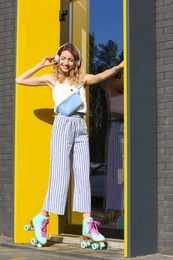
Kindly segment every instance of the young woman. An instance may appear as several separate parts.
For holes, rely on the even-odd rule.
[[[43,205],[41,212],[32,219],[32,223],[36,237],[41,244],[46,244],[46,226],[49,221],[49,212],[51,212],[59,215],[63,215],[65,211],[69,183],[70,171],[70,160],[73,167],[73,211],[81,212],[83,215],[83,223],[82,234],[84,239],[90,238],[95,241],[104,241],[105,237],[98,231],[97,226],[98,222],[94,221],[91,216],[91,202],[90,179],[90,164],[89,147],[87,129],[85,121],[83,117],[87,112],[87,108],[85,92],[85,88],[89,85],[95,84],[105,80],[111,77],[123,68],[123,61],[121,64],[96,75],[89,74],[85,74],[83,69],[81,56],[78,48],[74,45],[70,43],[66,43],[59,48],[56,56],[47,56],[39,63],[15,79],[18,84],[29,86],[48,86],[52,92],[53,99],[57,107],[67,96],[76,91],[78,85],[81,85],[80,93],[83,103],[75,113],[70,116],[64,116],[57,111],[52,130],[50,152],[51,157],[49,186]],[[34,73],[47,66],[53,66],[53,70],[52,74],[47,74],[40,76],[33,76]]]

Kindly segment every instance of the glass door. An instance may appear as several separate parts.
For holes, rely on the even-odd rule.
[[[87,88],[88,112],[86,119],[88,127],[90,147],[90,156],[91,160],[90,169],[90,174],[92,197],[92,217],[96,220],[100,222],[100,231],[108,238],[123,238],[124,221],[124,213],[123,196],[124,192],[123,175],[123,104],[123,74],[121,73],[116,75],[110,80]],[[68,6],[68,19],[65,27],[69,26],[66,35],[67,39],[63,43],[61,36],[61,44],[68,41],[73,42],[80,49],[84,65],[87,72],[95,74],[112,67],[123,59],[123,39],[122,16],[122,0],[105,0],[99,1],[99,9],[98,6],[98,0],[63,1],[64,11]],[[62,233],[81,234],[82,214],[71,211],[71,196],[69,194],[66,214],[65,218],[61,217]],[[63,37],[65,31],[63,26]]]
[[[124,238],[124,192],[123,167],[124,133],[124,114],[123,77],[122,71],[109,80],[89,87],[89,126],[90,146],[91,172],[92,210],[92,215],[94,219],[100,222],[101,232],[107,237],[120,238]],[[105,0],[99,1],[99,9],[97,0],[90,0],[90,49],[89,72],[95,74],[112,67],[123,59],[123,49],[122,0]]]

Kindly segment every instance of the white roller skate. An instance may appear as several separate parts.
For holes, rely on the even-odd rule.
[[[25,225],[24,228],[25,231],[33,230],[35,235],[35,237],[31,239],[31,244],[33,245],[37,245],[37,247],[41,247],[47,243],[46,233],[46,229],[49,222],[50,217],[45,217],[40,213],[34,217],[30,223],[30,225]]]
[[[98,227],[96,226],[100,225],[100,223],[96,221],[93,220],[93,218],[87,218],[89,219],[84,219],[83,222],[82,232],[83,238],[84,241],[81,242],[81,246],[82,248],[86,248],[91,246],[91,247],[93,250],[107,248],[107,245],[105,237],[98,231]]]

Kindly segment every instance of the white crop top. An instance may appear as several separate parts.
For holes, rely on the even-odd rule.
[[[109,94],[110,104],[110,112],[116,112],[114,113],[124,114],[124,97],[123,95],[119,95],[112,97],[111,98]]]
[[[77,91],[77,86],[75,86],[70,84],[62,83],[57,82],[53,90],[52,89],[52,94],[53,100],[56,106],[57,106],[66,98],[70,95]],[[78,112],[86,114],[87,112],[86,95],[86,91],[84,87],[85,86],[81,86],[80,91],[80,95],[83,101],[83,105],[76,111]]]

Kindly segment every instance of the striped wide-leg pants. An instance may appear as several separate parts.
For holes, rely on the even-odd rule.
[[[124,123],[120,121],[112,121],[108,133],[107,140],[108,138],[107,165],[107,171],[106,204],[106,208],[112,210],[124,210],[124,192],[123,171],[123,163],[124,131]]]
[[[91,212],[91,201],[90,178],[90,162],[89,149],[88,136],[86,124],[85,120],[80,115],[75,115],[70,117],[66,117],[61,115],[57,115],[54,121],[51,138],[50,157],[50,173],[49,184],[47,192],[43,206],[43,210],[60,215],[63,215],[65,212],[70,176],[70,171],[71,165],[73,170],[73,176],[72,205],[72,210],[83,213],[87,212]]]

